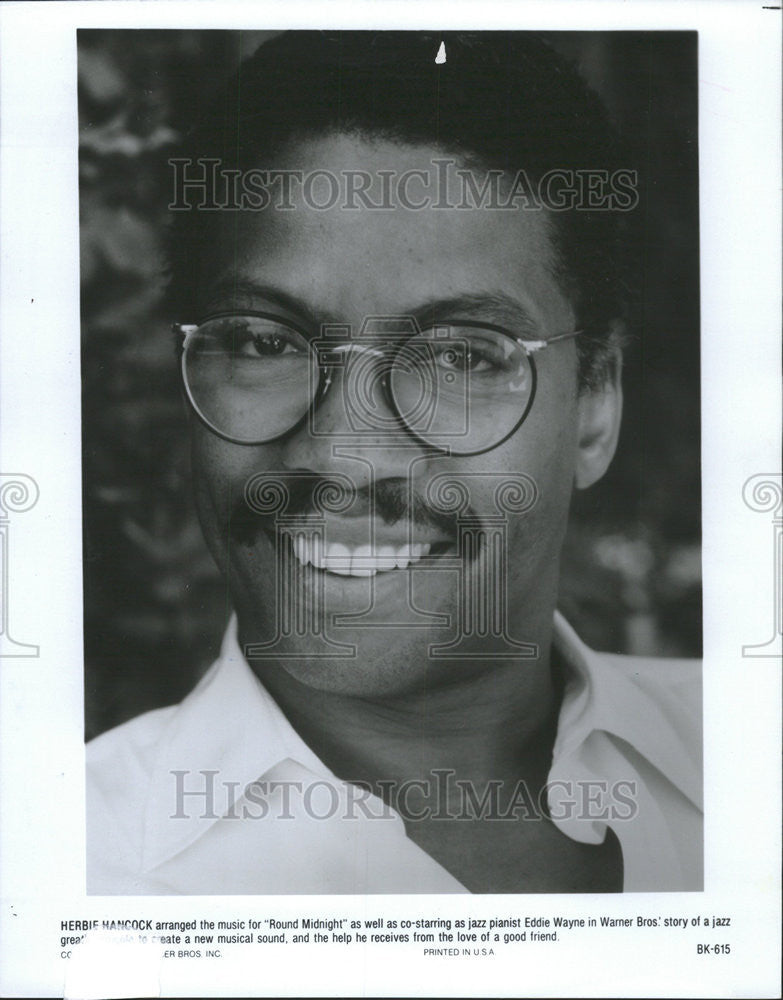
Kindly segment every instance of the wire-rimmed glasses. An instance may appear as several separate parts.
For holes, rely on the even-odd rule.
[[[419,442],[451,455],[476,455],[497,447],[516,431],[530,411],[535,396],[537,377],[534,354],[550,345],[577,337],[578,330],[539,340],[524,339],[497,325],[457,319],[422,330],[412,318],[384,327],[385,332],[337,343],[334,336],[313,338],[289,321],[269,313],[248,311],[211,315],[197,325],[175,324],[174,328],[181,338],[181,369],[185,392],[198,418],[218,436],[236,444],[263,445],[291,433],[315,415],[335,382],[341,380],[347,407],[359,418],[356,432],[378,433],[402,427]]]

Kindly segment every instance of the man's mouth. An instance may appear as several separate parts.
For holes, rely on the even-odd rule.
[[[325,542],[319,537],[299,535],[287,536],[294,556],[302,566],[311,565],[316,569],[344,576],[371,577],[380,572],[403,570],[429,556],[431,551],[445,548],[443,543],[434,544],[421,542],[373,546],[365,544],[352,546],[337,542]]]

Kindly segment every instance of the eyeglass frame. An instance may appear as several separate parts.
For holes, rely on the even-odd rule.
[[[172,323],[172,331],[178,339],[177,348],[180,358],[180,373],[188,402],[199,420],[213,433],[230,443],[252,447],[270,444],[296,432],[321,406],[334,380],[328,370],[329,360],[340,348],[336,347],[330,351],[319,350],[316,355],[319,376],[317,389],[301,418],[283,432],[259,441],[242,441],[222,431],[208,420],[195,403],[185,370],[186,349],[189,340],[205,324],[213,320],[245,316],[273,321],[292,330],[304,338],[313,352],[313,338],[294,322],[273,313],[253,310],[233,310],[209,314],[199,324]],[[388,373],[384,371],[379,380],[391,412],[405,432],[421,444],[437,453],[462,457],[472,457],[487,453],[499,447],[515,434],[525,421],[533,405],[537,387],[537,372],[534,355],[552,344],[573,339],[584,333],[582,329],[561,333],[544,340],[532,340],[520,337],[500,325],[481,321],[453,319],[426,327],[433,330],[440,326],[458,326],[462,328],[490,330],[503,335],[522,348],[530,364],[531,386],[528,401],[520,418],[502,438],[488,447],[467,452],[454,450],[451,446],[440,447],[429,442],[410,427],[402,415],[389,384]],[[406,337],[387,355],[390,371],[397,356],[411,337]],[[414,319],[418,332],[423,332]],[[375,339],[384,342],[380,336]]]

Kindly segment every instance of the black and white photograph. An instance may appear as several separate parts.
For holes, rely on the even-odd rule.
[[[280,32],[79,32],[86,718],[87,726],[88,892],[100,894],[429,893],[590,893],[702,889],[702,844],[697,49],[695,33],[298,31]]]
[[[779,997],[781,986],[781,699],[783,692],[782,255],[780,7],[741,0],[519,0],[518,4],[390,0],[0,2],[0,995],[91,1000],[137,996],[550,997]]]

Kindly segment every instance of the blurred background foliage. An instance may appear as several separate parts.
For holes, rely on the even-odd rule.
[[[229,598],[203,542],[191,502],[185,415],[163,299],[163,243],[168,222],[171,178],[167,162],[198,104],[272,32],[80,30],[79,53],[86,723],[89,737],[142,711],[181,699],[215,656],[230,609]],[[576,495],[563,564],[560,608],[592,647],[636,654],[699,655],[701,646],[699,348],[696,38],[694,33],[561,33],[548,36],[553,45],[574,61],[604,99],[643,167],[646,203],[642,313],[629,348],[625,374],[626,412],[619,452],[608,477],[590,490]]]

